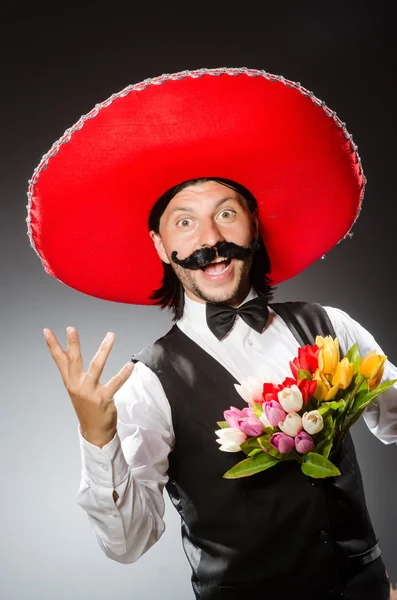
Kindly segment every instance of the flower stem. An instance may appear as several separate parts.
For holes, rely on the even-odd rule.
[[[292,454],[297,461],[302,464],[303,462],[303,458],[301,454],[296,451],[298,450],[294,449],[292,452]]]
[[[363,375],[358,381],[355,386],[352,392],[349,401],[349,405],[355,396],[365,379],[365,378]]]
[[[365,379],[366,378],[362,376],[357,382],[350,395],[349,399],[345,408],[342,421],[339,425],[339,440],[337,440],[336,447],[337,449],[341,445],[343,441],[344,433],[343,426],[347,415],[353,403],[354,398]]]

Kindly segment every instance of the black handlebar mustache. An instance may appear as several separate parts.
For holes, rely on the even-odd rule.
[[[176,250],[171,253],[171,258],[175,263],[184,268],[195,270],[204,268],[212,262],[216,257],[229,258],[234,258],[244,260],[250,257],[259,247],[259,243],[258,238],[254,238],[248,247],[240,246],[232,242],[220,242],[212,247],[204,247],[197,250],[185,259],[178,259]]]

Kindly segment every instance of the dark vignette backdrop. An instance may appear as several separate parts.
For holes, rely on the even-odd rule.
[[[6,600],[40,598],[155,598],[191,598],[188,567],[179,542],[179,523],[173,508],[166,504],[167,531],[159,542],[134,565],[121,565],[106,558],[98,547],[82,510],[73,503],[79,484],[80,458],[74,412],[40,334],[44,325],[53,328],[64,343],[66,325],[74,324],[81,334],[85,365],[108,330],[116,331],[117,341],[103,378],[109,378],[135,352],[167,330],[170,317],[154,308],[122,306],[86,297],[47,276],[29,244],[25,224],[28,180],[43,154],[62,133],[99,102],[129,84],[167,72],[206,67],[247,66],[281,74],[308,87],[343,119],[358,145],[368,183],[362,212],[355,226],[353,239],[342,243],[299,276],[279,287],[276,300],[308,299],[343,308],[372,332],[392,361],[397,363],[395,300],[396,258],[395,213],[395,178],[397,153],[395,148],[396,48],[391,16],[381,2],[364,5],[349,2],[242,3],[233,7],[229,4],[175,6],[166,3],[120,9],[116,4],[81,12],[58,8],[54,12],[30,8],[3,11],[1,23],[1,198],[2,292],[1,313],[2,391],[1,395],[2,493],[2,542],[0,576],[1,597]],[[397,456],[396,445],[386,446],[376,439],[361,420],[353,431],[365,484],[368,505],[382,546],[385,562],[393,581],[397,580],[396,538]]]

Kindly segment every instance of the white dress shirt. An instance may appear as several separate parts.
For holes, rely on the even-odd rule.
[[[102,448],[92,445],[79,433],[82,462],[81,484],[76,500],[85,511],[101,548],[109,558],[124,563],[132,563],[147,551],[160,537],[166,528],[163,519],[165,508],[163,489],[168,480],[168,455],[173,446],[174,438],[170,406],[159,379],[147,366],[138,362],[129,378],[114,397],[118,413],[117,432],[112,441]],[[219,341],[206,326],[205,305],[191,300],[185,294],[184,315],[177,323],[181,330],[224,366],[240,384],[249,375],[261,374],[265,381],[273,382],[291,375],[289,363],[297,354],[299,344],[282,319],[269,308],[269,321],[261,334],[253,330],[238,316],[229,335]],[[397,443],[397,383],[370,405],[363,416],[371,432],[386,444]],[[342,310],[325,306],[342,349],[346,351],[357,341],[361,356],[374,349],[380,354],[384,353],[371,334]],[[389,360],[385,364],[383,380],[397,379],[397,368]],[[257,295],[252,289],[244,301],[253,299]],[[113,489],[119,495],[116,503],[113,498]],[[214,440],[217,426],[214,422]]]

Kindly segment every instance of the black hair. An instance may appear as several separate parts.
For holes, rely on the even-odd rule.
[[[159,234],[160,219],[167,206],[174,196],[188,186],[209,181],[215,181],[233,189],[243,197],[252,216],[257,216],[257,203],[251,192],[244,186],[232,180],[218,177],[207,177],[188,180],[176,185],[165,192],[155,203],[150,213],[148,222],[149,230]],[[162,309],[169,308],[174,314],[173,320],[177,321],[182,317],[184,306],[184,288],[175,273],[171,265],[162,261],[164,271],[161,286],[152,292],[150,298]],[[268,301],[272,299],[275,288],[271,286],[271,282],[269,276],[271,269],[270,259],[260,233],[258,233],[258,248],[254,254],[250,272],[250,281],[258,295],[266,296]]]

